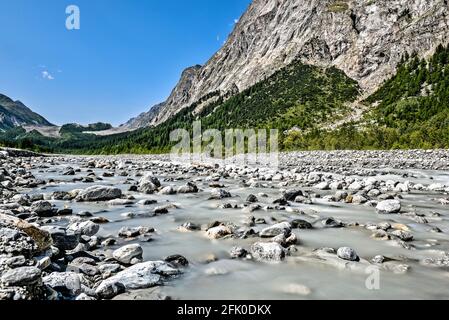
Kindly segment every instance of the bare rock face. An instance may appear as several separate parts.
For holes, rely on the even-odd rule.
[[[342,70],[349,76],[358,81],[364,90],[372,92],[387,78],[394,74],[397,65],[403,54],[417,52],[421,57],[431,54],[438,44],[447,43],[447,35],[449,31],[449,9],[448,0],[254,0],[237,24],[224,46],[203,66],[195,66],[185,70],[180,81],[166,102],[142,118],[134,122],[140,126],[160,124],[181,110],[211,93],[218,92],[224,96],[234,94],[251,86],[297,59],[309,64],[324,66],[334,66]]]
[[[131,119],[120,127],[128,129],[132,130],[147,126],[158,114],[160,111],[165,105],[165,103],[161,103],[159,104],[154,106],[147,112],[145,112],[136,117]]]

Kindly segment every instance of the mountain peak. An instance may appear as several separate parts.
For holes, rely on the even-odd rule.
[[[42,116],[34,112],[19,100],[15,101],[10,98],[6,95],[0,94],[0,129],[5,130],[10,129],[16,127],[29,125],[38,126],[54,126]]]
[[[396,67],[405,53],[416,53],[421,56],[431,53],[439,43],[447,43],[447,35],[449,31],[449,13],[447,1],[441,0],[308,0],[254,0],[240,19],[224,45],[205,65],[188,68],[183,72],[180,81],[159,112],[152,112],[152,120],[142,124],[146,126],[160,124],[181,110],[213,92],[218,92],[223,96],[229,96],[229,92],[241,91],[270,76],[276,71],[298,59],[307,64],[322,66],[333,66],[343,71],[350,77],[358,82],[364,91],[372,92],[388,78],[395,73]]]

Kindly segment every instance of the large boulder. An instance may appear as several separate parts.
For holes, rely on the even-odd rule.
[[[77,234],[89,236],[93,236],[97,234],[100,228],[101,227],[97,224],[91,221],[79,221],[71,224],[67,227],[67,230]]]
[[[1,280],[2,284],[5,286],[15,287],[19,287],[33,285],[38,283],[42,280],[41,275],[41,270],[35,267],[21,267],[9,270],[2,275]]]
[[[376,208],[377,212],[380,214],[392,214],[399,213],[401,210],[401,202],[398,200],[386,200],[379,203],[378,204]]]
[[[211,196],[210,194],[209,200],[218,200],[226,198],[230,198],[232,197],[230,193],[227,191],[223,189],[215,189],[211,191]]]
[[[73,272],[65,272],[57,273],[59,272],[54,272],[43,278],[43,282],[48,286],[66,296],[75,297],[81,293],[81,283],[79,275]]]
[[[295,201],[295,199],[299,196],[304,196],[303,192],[300,190],[292,189],[290,190],[286,190],[283,194],[283,198],[288,201]]]
[[[206,233],[207,237],[211,239],[219,239],[229,235],[232,234],[232,230],[229,227],[225,226],[218,226],[216,227],[210,228]]]
[[[182,194],[193,193],[197,193],[199,190],[197,186],[191,182],[189,182],[186,185],[182,186],[181,186],[177,189],[177,193]]]
[[[291,224],[287,222],[283,222],[272,226],[270,226],[264,229],[260,232],[260,237],[265,238],[272,238],[281,235],[289,236],[291,232],[291,228],[292,228]]]
[[[143,251],[142,247],[138,244],[130,244],[132,245],[127,245],[120,248],[114,251],[113,254],[114,259],[124,264],[132,264],[134,263],[142,260]]]
[[[282,261],[285,257],[285,252],[282,246],[275,242],[270,242],[266,243],[262,242],[258,242],[253,244],[251,248],[251,253],[254,259],[259,261],[270,262],[278,262]]]
[[[344,260],[351,261],[358,261],[360,260],[355,250],[351,248],[347,247],[343,247],[338,249],[337,254],[338,257]]]
[[[162,261],[148,261],[150,262],[141,263],[133,266],[107,279],[102,281],[95,291],[100,298],[106,299],[110,299],[126,290],[133,290],[144,289],[156,286],[162,284],[163,277],[171,276],[179,274],[179,270],[172,267],[167,263]]]
[[[72,250],[76,248],[79,243],[80,239],[80,235],[70,231],[68,233],[65,228],[57,226],[43,226],[42,228],[51,236],[52,242],[54,246],[61,250]]]
[[[161,184],[157,177],[155,177],[152,173],[148,173],[142,177],[139,182],[138,190],[143,193],[148,194],[152,194],[156,192],[161,186]]]
[[[30,211],[34,212],[38,215],[42,217],[46,217],[55,215],[57,213],[56,212],[53,208],[50,202],[42,200],[32,203],[30,207]]]
[[[118,188],[114,187],[102,186],[93,186],[79,192],[75,201],[84,202],[106,201],[120,198],[122,195],[122,191]]]

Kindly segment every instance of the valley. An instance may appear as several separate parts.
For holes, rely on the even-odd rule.
[[[449,74],[449,3],[445,0],[254,0],[240,18],[234,19],[229,36],[209,53],[204,63],[185,68],[166,99],[116,127],[106,122],[56,124],[37,113],[17,99],[0,93],[0,300],[245,300],[449,299]],[[157,43],[138,33],[126,37],[123,46],[135,55],[111,59],[118,48],[104,50],[108,56],[67,70],[82,79],[104,79],[90,83],[82,100],[92,115],[99,100],[105,122],[111,112],[132,109],[118,97],[126,92],[147,97],[147,78],[138,73],[148,63],[147,54],[127,44]],[[251,131],[263,137],[262,130],[279,131],[278,144],[269,148],[279,161],[229,163],[233,160],[253,156],[250,139],[233,138],[222,152],[244,150],[223,162],[208,162],[200,158],[174,158],[172,133],[181,130],[186,135],[185,150],[210,155],[210,135],[195,136],[193,126],[200,122],[202,132],[213,131],[222,143],[230,129]],[[63,83],[64,71],[43,66],[36,69],[41,73],[31,88],[38,95]],[[110,79],[91,75],[101,62],[114,61],[105,69]],[[185,306],[180,313],[211,315],[212,310]],[[120,42],[109,34],[100,40],[114,39],[114,47]],[[259,155],[267,151],[259,138]],[[125,70],[140,70],[132,78]],[[96,35],[92,33],[70,33],[74,36]],[[137,22],[144,24],[144,11]],[[135,65],[132,57],[144,59]],[[97,38],[87,43],[104,43]]]

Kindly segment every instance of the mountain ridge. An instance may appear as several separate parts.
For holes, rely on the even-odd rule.
[[[44,126],[53,127],[51,126],[55,126],[43,117],[26,106],[19,100],[15,101],[9,97],[3,94],[0,94],[0,129],[5,130],[17,127],[29,125]]]
[[[335,66],[357,81],[365,91],[374,92],[383,82],[394,74],[396,67],[404,53],[416,53],[420,56],[430,56],[438,45],[447,43],[447,34],[449,30],[449,16],[447,0],[348,0],[344,1],[326,0],[254,0],[239,20],[223,47],[203,66],[190,67],[185,70],[169,98],[153,112],[148,112],[141,118],[137,117],[132,128],[158,125],[186,107],[212,92],[218,92],[222,95],[227,96],[240,92],[274,73],[274,72],[298,59],[305,63],[320,66]]]

